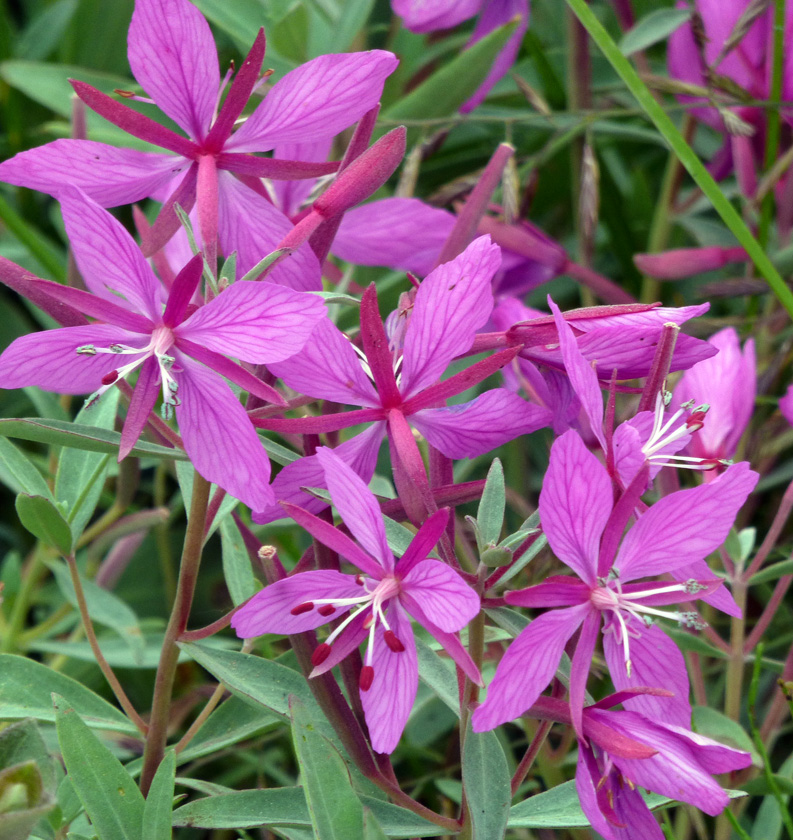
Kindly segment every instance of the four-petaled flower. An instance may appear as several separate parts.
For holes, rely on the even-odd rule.
[[[33,385],[60,393],[92,393],[89,404],[114,384],[135,371],[139,373],[122,432],[119,460],[128,454],[141,433],[161,389],[165,416],[175,411],[185,448],[199,473],[255,509],[272,503],[269,460],[244,409],[222,377],[269,402],[284,403],[278,393],[227,356],[260,365],[284,359],[301,348],[326,311],[317,297],[264,282],[237,282],[209,303],[192,312],[191,300],[202,276],[202,259],[198,255],[179,273],[168,295],[132,238],[119,222],[75,188],[64,189],[61,197],[64,220],[78,267],[90,292],[47,283],[52,294],[98,322],[27,335],[15,340],[0,357],[0,388],[19,388]]]
[[[448,508],[436,512],[423,524],[401,558],[396,561],[388,545],[379,506],[368,487],[332,450],[321,448],[316,457],[322,468],[333,503],[358,544],[323,520],[292,504],[283,505],[291,517],[315,538],[358,567],[362,574],[350,575],[330,570],[302,572],[266,587],[233,615],[232,625],[241,638],[255,637],[264,633],[291,634],[315,629],[339,617],[346,616],[314,651],[312,677],[326,672],[368,639],[360,681],[360,693],[374,751],[390,754],[398,743],[414,701],[418,683],[417,656],[409,615],[413,617],[438,641],[472,680],[482,682],[479,672],[455,634],[479,612],[479,597],[457,573],[439,560],[427,558],[448,522]]]

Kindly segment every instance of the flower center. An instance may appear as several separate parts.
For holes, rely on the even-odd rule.
[[[359,597],[318,599],[301,603],[290,610],[294,616],[313,610],[316,606],[320,614],[324,616],[332,615],[338,608],[356,607],[350,613],[316,649],[312,655],[312,664],[316,667],[326,660],[330,654],[334,642],[355,618],[368,611],[362,627],[368,631],[367,648],[359,684],[361,690],[366,691],[371,687],[374,676],[372,663],[375,633],[379,621],[384,628],[383,639],[391,651],[398,653],[405,651],[405,647],[390,627],[384,609],[392,598],[397,597],[401,590],[401,582],[394,576],[388,576],[379,581],[359,574],[356,579],[365,591]]]
[[[111,386],[124,379],[141,365],[147,359],[154,356],[158,362],[163,393],[162,415],[167,420],[171,418],[174,407],[179,405],[180,401],[177,396],[178,384],[171,374],[175,358],[167,354],[174,342],[173,330],[161,324],[153,330],[148,345],[138,348],[118,343],[111,344],[107,347],[98,347],[94,345],[84,345],[77,348],[77,354],[92,356],[99,354],[108,354],[120,356],[136,356],[133,360],[122,366],[111,370],[102,377],[102,386],[88,397],[85,404],[86,409],[92,407]]]
[[[614,633],[623,648],[627,676],[631,677],[632,665],[630,654],[630,638],[638,638],[640,634],[635,628],[630,628],[628,622],[633,618],[648,626],[658,617],[675,620],[682,626],[700,630],[706,626],[697,613],[692,611],[663,610],[641,603],[641,599],[669,593],[683,593],[694,595],[708,587],[693,579],[660,587],[650,587],[642,590],[623,592],[619,578],[608,579],[599,579],[599,585],[590,591],[590,601],[595,608],[603,612],[608,612],[611,620],[604,629],[603,633]]]

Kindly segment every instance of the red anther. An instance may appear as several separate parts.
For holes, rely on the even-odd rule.
[[[359,687],[361,691],[368,691],[371,687],[374,677],[374,670],[372,666],[366,665],[362,667],[359,680]]]
[[[370,629],[374,620],[374,614],[370,613],[365,620],[363,624],[363,629],[366,630]]]
[[[330,604],[326,604],[318,608],[319,615],[327,616],[331,615],[337,610],[334,606]]]
[[[703,459],[700,466],[703,471],[707,471],[712,470],[718,468],[722,464],[721,460],[714,458],[709,459]]]
[[[297,605],[290,611],[292,615],[299,615],[308,612],[312,610],[314,606],[313,602],[308,601]]]
[[[124,98],[132,98],[136,95],[134,92],[120,89],[114,89],[114,92]]]
[[[384,640],[391,651],[398,653],[406,650],[403,644],[391,629],[384,632]]]
[[[118,370],[113,370],[105,375],[101,378],[102,385],[110,385],[114,383],[118,378]]]
[[[312,654],[311,659],[312,665],[316,667],[323,663],[328,657],[331,651],[331,646],[326,643],[321,643],[316,648]]]
[[[707,412],[700,411],[692,413],[686,422],[687,429],[691,431],[697,431],[703,427]]]
[[[364,581],[362,575],[358,574],[355,577],[355,581],[357,585],[362,586],[364,585]]]

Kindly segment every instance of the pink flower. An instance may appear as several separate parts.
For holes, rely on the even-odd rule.
[[[91,293],[48,284],[67,303],[98,321],[87,326],[67,327],[20,337],[0,357],[0,388],[16,388],[34,385],[54,392],[76,394],[92,392],[89,405],[114,384],[138,370],[138,377],[122,432],[120,459],[128,453],[141,433],[161,389],[165,417],[175,412],[186,450],[198,472],[250,506],[258,509],[272,501],[269,461],[248,416],[223,378],[270,402],[283,402],[278,393],[226,356],[260,365],[281,360],[300,350],[325,312],[318,298],[267,283],[238,282],[190,315],[190,302],[201,278],[203,260],[198,255],[177,275],[166,301],[163,288],[124,226],[74,187],[61,192],[64,221],[79,269]]]
[[[345,617],[314,651],[312,677],[326,672],[367,639],[367,646],[360,678],[360,694],[374,751],[388,754],[396,748],[414,701],[418,682],[417,658],[410,615],[435,637],[473,681],[482,682],[478,670],[455,635],[480,611],[479,597],[454,570],[428,555],[447,526],[448,509],[440,510],[425,521],[401,558],[396,561],[387,543],[383,521],[378,504],[368,487],[332,450],[322,448],[316,453],[334,504],[357,542],[303,509],[290,504],[283,505],[291,517],[310,534],[359,568],[361,574],[349,575],[327,570],[304,572],[283,579],[265,588],[234,614],[231,622],[239,637],[248,638],[267,633],[289,634],[312,630],[339,618]]]

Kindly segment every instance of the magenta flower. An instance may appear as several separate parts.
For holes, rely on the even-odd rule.
[[[499,664],[485,703],[475,712],[474,723],[481,731],[515,718],[531,705],[552,679],[565,646],[579,626],[581,631],[572,663],[570,698],[573,720],[578,730],[588,672],[600,626],[604,621],[603,644],[607,663],[617,689],[660,684],[674,690],[675,698],[663,705],[652,697],[636,697],[625,704],[664,722],[686,726],[690,723],[687,673],[681,652],[658,626],[646,626],[645,619],[664,616],[695,627],[699,619],[690,612],[664,612],[657,607],[688,601],[714,590],[722,581],[714,580],[704,558],[722,544],[736,515],[759,477],[744,463],[733,465],[713,482],[665,496],[640,517],[619,544],[632,505],[613,505],[612,483],[606,470],[573,430],[556,439],[540,496],[539,511],[543,530],[555,555],[575,572],[577,577],[555,576],[535,586],[506,594],[507,603],[532,608],[561,607],[538,616],[513,642]],[[676,581],[632,583],[638,579],[670,572]]]
[[[529,0],[431,0],[392,0],[393,11],[403,19],[407,28],[414,32],[422,33],[451,28],[476,15],[480,15],[469,43],[469,47],[497,28],[518,17],[520,23],[497,57],[490,71],[480,87],[459,110],[464,113],[471,111],[484,100],[491,89],[507,72],[515,60],[529,21]]]
[[[251,153],[268,151],[281,144],[333,136],[349,126],[378,103],[385,78],[394,70],[398,59],[386,51],[321,56],[292,71],[275,85],[238,130],[232,131],[259,79],[265,48],[264,34],[261,30],[218,111],[220,99],[228,78],[221,83],[215,45],[207,21],[188,0],[137,0],[129,31],[128,54],[133,74],[158,107],[188,134],[186,138],[84,83],[73,81],[74,90],[93,110],[131,134],[174,153],[166,155],[119,149],[92,141],[60,140],[20,154],[0,166],[0,180],[58,195],[64,184],[76,184],[103,207],[130,203],[151,195],[158,187],[173,182],[173,188],[147,244],[147,253],[154,253],[178,229],[178,219],[171,209],[176,201],[188,210],[197,201],[201,229],[211,265],[218,234],[224,254],[238,249],[252,212],[260,229],[270,230],[273,247],[291,227],[262,194],[261,177],[300,178],[317,176],[335,170],[335,164],[309,164],[258,157]],[[305,255],[293,260],[309,270],[318,270],[306,248]]]
[[[499,249],[481,236],[455,259],[438,267],[419,285],[412,308],[403,311],[403,318],[390,319],[391,337],[383,327],[373,286],[364,295],[361,308],[362,353],[329,321],[320,322],[302,352],[268,368],[298,393],[342,404],[364,406],[358,410],[296,419],[254,419],[255,426],[287,433],[325,433],[371,422],[375,425],[355,443],[347,442],[349,458],[373,467],[377,449],[387,430],[392,447],[392,460],[400,496],[404,499],[402,477],[410,488],[428,494],[427,479],[411,425],[445,456],[456,459],[481,455],[518,436],[545,426],[550,413],[503,389],[490,389],[467,403],[444,407],[446,400],[474,386],[506,364],[516,353],[515,348],[501,351],[443,381],[437,382],[452,360],[470,349],[478,329],[488,321],[493,304],[490,282],[500,262]],[[307,459],[285,467],[274,482],[275,497],[317,507],[299,488],[303,486],[323,486],[306,478],[322,476],[316,464]],[[275,507],[256,518],[267,522],[282,515]],[[367,482],[372,472],[361,472]]]
[[[222,377],[269,402],[283,403],[281,396],[227,356],[259,365],[281,360],[300,350],[325,311],[318,298],[266,283],[238,282],[192,314],[189,304],[202,276],[202,259],[197,255],[178,275],[165,301],[163,288],[129,234],[117,220],[75,188],[63,190],[61,197],[65,225],[79,268],[90,293],[50,284],[60,299],[98,321],[89,325],[69,327],[24,336],[14,341],[0,357],[0,388],[35,386],[60,393],[91,393],[89,405],[116,383],[138,370],[138,377],[122,432],[119,460],[126,456],[137,440],[162,389],[165,418],[175,411],[186,450],[197,471],[255,509],[272,503],[269,460],[244,409]]]
[[[472,680],[481,684],[480,674],[455,634],[479,612],[480,599],[459,575],[442,562],[427,557],[448,524],[448,508],[436,512],[423,524],[402,557],[396,561],[388,545],[379,506],[367,485],[331,450],[322,448],[316,453],[334,504],[356,541],[298,506],[284,504],[289,515],[310,534],[359,568],[362,574],[350,575],[328,570],[302,572],[266,587],[234,614],[231,625],[242,639],[269,633],[290,634],[311,630],[345,616],[314,652],[312,677],[326,672],[367,639],[367,646],[358,686],[374,751],[388,754],[395,749],[412,708],[418,684],[417,658],[410,616],[420,623],[442,646]]]
[[[669,696],[664,690],[641,689],[633,692],[620,692],[584,709],[576,775],[576,786],[582,808],[594,829],[606,840],[663,840],[664,835],[637,788],[641,787],[671,799],[688,803],[712,815],[720,813],[730,803],[727,793],[712,779],[712,775],[744,768],[751,765],[750,755],[693,732],[686,727],[673,726],[632,711],[610,711],[607,707],[641,696],[656,696],[661,703]],[[571,723],[569,710],[561,700],[541,697],[529,712],[533,717]]]
[[[749,422],[754,406],[756,390],[756,371],[754,343],[751,337],[747,340],[742,351],[737,333],[734,328],[728,327],[713,335],[708,342],[719,351],[717,355],[698,364],[686,371],[675,390],[674,398],[677,405],[693,400],[710,405],[705,424],[687,447],[691,455],[705,459],[728,459],[734,456],[740,439]]]

